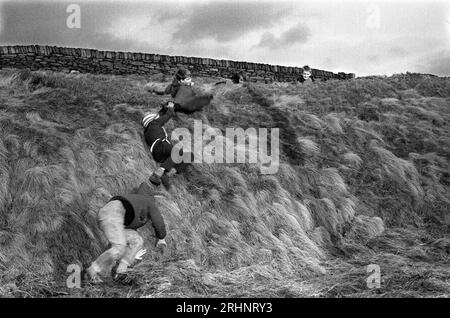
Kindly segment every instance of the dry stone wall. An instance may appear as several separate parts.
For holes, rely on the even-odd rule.
[[[207,58],[191,57],[128,52],[101,51],[93,49],[74,48],[36,45],[29,45],[25,46],[0,46],[0,68],[10,67],[19,68],[28,68],[32,70],[45,69],[67,72],[74,70],[83,73],[114,74],[123,75],[134,74],[149,75],[158,73],[173,74],[179,66],[184,66],[189,68],[194,76],[209,76],[230,78],[233,73],[242,71],[249,81],[260,82],[270,82],[274,81],[287,82],[294,81],[301,76],[302,68],[226,60],[219,60]],[[313,75],[317,78],[325,80],[330,79],[350,79],[356,76],[352,73],[335,73],[317,69],[313,69]]]

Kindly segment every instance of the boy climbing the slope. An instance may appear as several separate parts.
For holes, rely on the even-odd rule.
[[[111,245],[111,247],[99,256],[91,265],[87,270],[87,275],[93,283],[102,283],[102,279],[98,276],[107,271],[110,271],[115,262],[119,260],[119,264],[116,270],[115,279],[125,276],[129,266],[133,264],[134,260],[145,253],[145,250],[141,250],[143,245],[143,239],[136,230],[145,225],[148,221],[152,224],[158,241],[156,246],[163,249],[167,245],[165,241],[166,231],[164,220],[158,208],[155,204],[155,200],[152,192],[148,184],[143,182],[136,191],[120,196],[115,196],[110,199],[107,204],[100,209],[98,213],[98,220],[101,228]]]
[[[166,131],[164,125],[174,114],[175,103],[171,102],[168,102],[166,107],[164,107],[157,113],[146,113],[142,121],[142,123],[144,130],[144,135],[146,143],[150,149],[152,156],[156,162],[161,163],[161,165],[149,178],[150,182],[156,185],[163,183],[168,189],[170,188],[169,177],[182,171],[194,159],[192,153],[188,154],[191,160],[188,162],[175,163],[171,157],[173,147],[169,139]],[[182,150],[180,155],[183,155]]]
[[[194,84],[191,79],[191,75],[190,71],[184,68],[179,68],[175,74],[173,81],[170,85],[166,87],[165,92],[166,94],[170,94],[174,99],[174,112],[181,112],[187,114],[191,114],[195,112],[203,109],[203,107],[209,104],[213,98],[213,95],[209,94],[204,94],[200,92],[194,88]]]

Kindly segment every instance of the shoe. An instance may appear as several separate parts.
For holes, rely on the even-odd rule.
[[[166,189],[169,190],[171,186],[169,178],[169,176],[165,173],[161,178],[161,180]]]
[[[99,277],[98,273],[92,270],[92,268],[88,268],[85,273],[84,276],[85,279],[89,282],[93,284],[98,284],[103,283],[103,280]]]
[[[154,173],[149,177],[149,181],[154,184],[156,185],[160,185],[161,183],[161,177],[160,177],[155,173]]]

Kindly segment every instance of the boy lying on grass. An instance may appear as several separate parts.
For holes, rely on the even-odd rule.
[[[176,112],[181,112],[187,114],[191,114],[197,111],[201,111],[203,107],[209,104],[213,98],[213,95],[205,93],[195,87],[192,81],[190,71],[183,68],[179,68],[176,73],[171,83],[163,91],[158,87],[153,84],[148,86],[148,90],[153,93],[160,95],[166,94],[171,96],[175,105],[173,110]]]
[[[102,283],[100,276],[103,273],[109,272],[117,260],[119,262],[114,279],[121,280],[125,277],[129,266],[133,265],[135,259],[139,259],[146,251],[142,250],[143,244],[143,239],[136,230],[141,227],[150,222],[154,229],[158,241],[156,245],[159,248],[165,248],[167,245],[165,241],[166,231],[164,220],[158,208],[155,204],[153,193],[147,183],[143,182],[138,189],[129,194],[114,197],[110,199],[108,203],[99,210],[98,215],[99,224],[111,245],[111,247],[99,256],[86,271],[87,277],[93,283]]]

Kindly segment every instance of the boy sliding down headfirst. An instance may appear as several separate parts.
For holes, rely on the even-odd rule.
[[[166,231],[164,220],[158,208],[155,204],[153,194],[148,184],[142,183],[137,190],[132,193],[114,197],[110,199],[108,203],[99,210],[98,215],[99,224],[111,245],[111,247],[98,257],[87,270],[87,274],[93,283],[99,283],[103,281],[99,278],[99,274],[109,271],[117,260],[121,260],[116,270],[115,278],[119,278],[124,275],[137,257],[138,252],[145,253],[145,250],[141,251],[143,244],[143,239],[136,230],[150,221],[155,231],[156,237],[159,239],[156,246],[160,248],[166,247],[165,237]]]
[[[146,113],[142,121],[142,124],[144,128],[144,132],[145,140],[155,161],[162,164],[149,178],[149,181],[156,185],[163,183],[168,189],[170,186],[168,177],[176,173],[180,172],[186,167],[188,163],[180,162],[182,163],[175,163],[172,159],[171,155],[173,147],[163,126],[174,114],[174,110],[175,104],[172,102],[168,102],[167,106],[162,108],[158,113]],[[193,155],[191,152],[190,157],[193,163]],[[183,155],[182,150],[180,155]]]
[[[172,82],[165,90],[165,94],[170,94],[174,99],[174,112],[181,112],[187,114],[191,114],[195,112],[203,109],[203,107],[209,104],[213,98],[213,95],[209,94],[204,94],[197,92],[194,88],[194,84],[191,79],[191,74],[189,70],[183,68],[179,68],[176,73]]]

